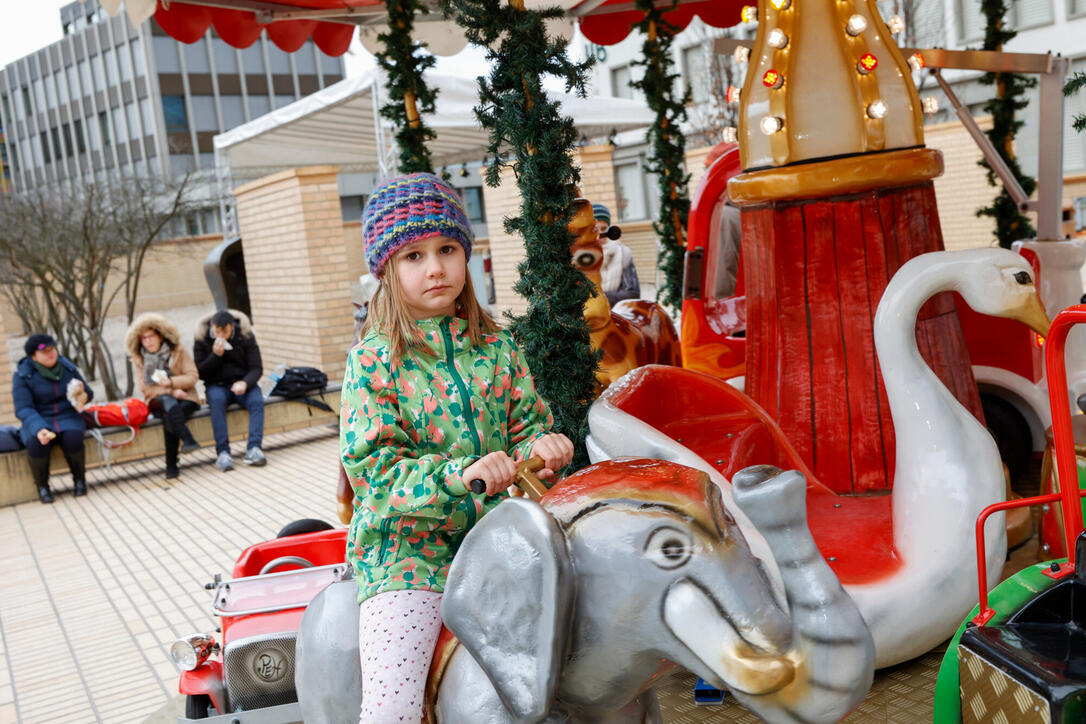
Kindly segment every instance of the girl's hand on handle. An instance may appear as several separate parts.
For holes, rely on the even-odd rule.
[[[503,491],[513,483],[516,471],[516,463],[504,450],[490,453],[468,466],[462,473],[462,478],[471,489],[471,481],[478,479],[482,480],[486,485],[486,495],[494,495]]]
[[[550,479],[556,471],[561,469],[571,462],[574,454],[574,446],[568,437],[559,433],[548,433],[541,438],[532,446],[531,455],[539,457],[543,459],[545,467],[536,474],[542,479]]]

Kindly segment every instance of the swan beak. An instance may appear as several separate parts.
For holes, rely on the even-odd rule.
[[[1018,311],[1014,318],[1030,327],[1034,331],[1043,336],[1047,336],[1051,321],[1046,313],[1038,295],[1032,294],[1028,297],[1028,301]]]

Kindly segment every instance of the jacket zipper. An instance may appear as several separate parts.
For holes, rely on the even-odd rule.
[[[466,385],[456,370],[454,359],[451,332],[448,320],[442,320],[441,325],[446,351],[446,359],[450,374],[460,394],[463,415],[472,434],[472,440],[476,456],[481,458],[482,454],[481,439],[475,424]],[[470,500],[470,504],[467,511],[468,519],[467,529],[470,530],[476,522],[477,514],[474,500]]]
[[[381,539],[379,550],[378,565],[382,565],[387,552],[390,536],[389,531],[394,520],[390,518],[385,518],[382,522],[380,531]]]
[[[466,386],[456,369],[454,360],[451,333],[448,321],[443,319],[441,325],[446,351],[446,359],[450,374],[460,394],[461,400],[461,406],[464,413],[464,417],[473,436],[473,443],[476,456],[482,456],[482,449],[481,440],[474,421],[470,400]]]

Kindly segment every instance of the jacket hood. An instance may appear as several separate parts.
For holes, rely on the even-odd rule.
[[[180,340],[180,333],[176,326],[163,316],[155,313],[145,313],[136,318],[127,330],[124,342],[125,349],[130,357],[140,357],[140,347],[139,336],[149,329],[155,329],[174,350],[178,348]]]
[[[252,336],[254,331],[247,315],[240,311],[235,309],[226,309],[230,314],[238,320],[239,324],[235,332],[246,337]],[[196,325],[194,335],[196,340],[206,339],[209,333],[210,320],[216,312],[210,312],[199,320]]]

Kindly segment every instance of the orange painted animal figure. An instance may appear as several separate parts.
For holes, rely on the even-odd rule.
[[[625,300],[611,307],[601,287],[602,246],[597,234],[591,205],[586,199],[576,199],[574,215],[567,227],[575,237],[571,249],[574,266],[583,272],[597,288],[597,294],[586,302],[584,316],[589,328],[592,348],[603,351],[596,377],[601,387],[605,388],[634,368],[648,364],[659,364],[681,366],[681,349],[674,325],[662,306],[645,300]]]

